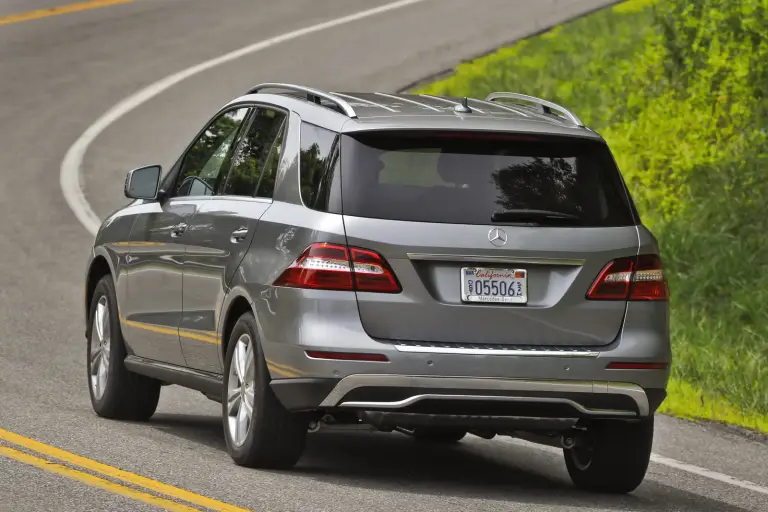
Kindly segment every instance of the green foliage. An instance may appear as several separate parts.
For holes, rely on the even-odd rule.
[[[712,420],[748,428],[768,435],[768,414],[763,414],[753,411],[747,411],[738,408],[726,401],[713,397],[687,382],[674,377],[670,379],[667,389],[669,395],[660,408],[660,412],[688,419],[701,419]]]
[[[435,94],[483,96],[494,90],[513,90],[548,98],[569,106],[608,140],[646,223],[658,234],[672,289],[672,327],[676,382],[719,404],[723,398],[742,411],[768,416],[768,277],[768,137],[765,93],[768,82],[768,0],[631,0],[573,22],[470,63],[460,65],[455,75],[425,88]],[[681,404],[682,400],[672,399],[669,404]]]

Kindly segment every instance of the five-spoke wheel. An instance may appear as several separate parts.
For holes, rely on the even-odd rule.
[[[95,339],[91,342],[90,353],[90,383],[93,394],[96,399],[102,399],[106,388],[109,369],[110,351],[110,316],[107,295],[102,295],[98,300],[92,326],[92,331],[95,335]]]
[[[254,416],[255,371],[253,342],[249,334],[244,333],[237,339],[229,372],[227,387],[227,424],[230,436],[235,446],[242,446],[246,439]]]
[[[273,468],[288,468],[293,466],[301,456],[305,445],[308,423],[305,416],[287,411],[276,397],[270,386],[270,377],[262,352],[253,315],[249,312],[242,315],[234,326],[228,340],[225,373],[225,386],[226,394],[223,401],[223,415],[225,438],[229,453],[237,464],[250,467]]]
[[[116,295],[111,275],[106,275],[97,284],[94,290],[89,312],[89,329],[87,333],[87,368],[90,397],[94,411],[100,416],[108,418],[134,420],[146,420],[154,414],[159,399],[160,381],[129,372],[123,362],[127,354],[118,317]]]

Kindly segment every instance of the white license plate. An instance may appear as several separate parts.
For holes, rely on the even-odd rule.
[[[523,304],[527,303],[527,271],[522,269],[497,269],[466,267],[461,269],[461,283],[462,301],[467,302],[496,303],[508,303]]]

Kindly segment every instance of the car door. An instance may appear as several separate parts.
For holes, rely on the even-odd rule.
[[[263,105],[254,107],[245,125],[242,136],[232,157],[228,176],[221,191],[199,209],[185,236],[187,247],[183,270],[183,313],[180,326],[181,345],[188,366],[199,370],[217,373],[222,372],[217,333],[221,305],[228,290],[228,285],[250,246],[259,219],[271,204],[284,133],[287,127],[287,113],[275,107]]]
[[[145,358],[182,366],[185,362],[179,339],[179,327],[182,311],[182,270],[186,248],[186,232],[195,215],[204,204],[211,199],[226,176],[226,165],[240,127],[248,111],[248,107],[237,107],[220,114],[201,132],[169,174],[163,185],[166,190],[163,199],[143,205],[144,210],[138,214],[130,234],[130,253],[127,258],[126,298],[121,306],[125,339],[132,353]]]

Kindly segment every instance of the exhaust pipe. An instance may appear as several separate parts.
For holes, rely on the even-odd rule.
[[[563,448],[567,450],[572,449],[576,444],[576,439],[574,436],[568,435],[563,435],[561,438],[560,443],[562,447]]]
[[[314,421],[313,421],[309,423],[308,428],[308,433],[312,433],[316,432],[320,430],[320,422]]]

